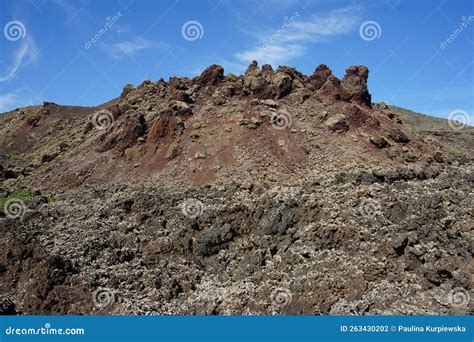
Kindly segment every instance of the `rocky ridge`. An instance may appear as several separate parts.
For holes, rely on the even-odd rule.
[[[253,61],[243,76],[225,75],[222,66],[212,65],[196,78],[177,78],[124,86],[121,96],[99,107],[71,107],[50,103],[16,110],[0,117],[0,166],[1,192],[6,204],[20,188],[32,190],[22,194],[18,216],[0,211],[0,245],[4,252],[0,261],[0,312],[7,314],[470,314],[473,211],[473,155],[460,146],[457,154],[450,153],[457,143],[451,136],[449,148],[433,134],[427,135],[404,124],[406,113],[384,104],[373,104],[367,85],[369,72],[365,66],[350,66],[340,81],[327,66],[321,64],[309,77],[290,67],[259,66]],[[461,132],[468,138],[470,127]]]

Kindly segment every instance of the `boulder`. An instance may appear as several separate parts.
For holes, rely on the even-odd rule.
[[[122,91],[121,94],[121,98],[125,98],[134,88],[132,84],[128,84],[124,86]]]
[[[258,66],[258,65],[257,61],[252,61],[245,72],[245,76],[259,76],[261,73],[260,69]]]
[[[290,76],[288,74],[279,72],[275,74],[273,78],[272,83],[275,89],[277,98],[281,98],[285,96],[291,92],[292,88],[292,80]]]
[[[174,101],[179,101],[187,103],[192,103],[193,101],[190,95],[184,91],[180,90],[178,90],[171,94],[171,99],[176,100]]]
[[[247,76],[244,81],[244,88],[252,93],[257,93],[262,90],[265,86],[266,83],[264,78],[263,77],[253,76]]]
[[[262,71],[261,69],[262,75],[266,76],[270,75],[274,72],[272,66],[269,64],[264,64],[262,67]]]
[[[369,140],[370,142],[378,148],[380,148],[380,149],[388,147],[389,145],[388,141],[383,137],[379,136],[377,137],[371,137]]]
[[[394,142],[398,143],[402,143],[402,144],[410,142],[410,139],[405,132],[404,132],[399,129],[395,129],[390,132],[389,133],[388,137],[394,141]]]
[[[42,157],[41,162],[44,163],[50,162],[55,159],[58,155],[58,153],[53,153],[51,154],[44,154]]]
[[[340,113],[338,113],[328,118],[324,123],[327,128],[332,131],[337,132],[347,132],[349,128],[348,121],[347,123],[347,118],[344,114]]]
[[[52,102],[48,102],[44,101],[43,104],[43,106],[40,112],[41,115],[47,115],[52,113],[56,111],[58,107],[58,106],[56,103]]]
[[[188,115],[192,114],[190,106],[185,102],[181,101],[173,101],[170,103],[170,107],[175,113],[175,115]]]

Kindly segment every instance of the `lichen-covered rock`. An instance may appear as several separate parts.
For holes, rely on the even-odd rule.
[[[193,314],[212,300],[212,314],[270,314],[310,314],[317,310],[321,314],[420,314],[428,312],[435,314],[468,314],[472,311],[467,302],[449,303],[455,292],[460,296],[470,290],[470,235],[472,218],[468,210],[473,179],[469,172],[458,168],[439,166],[427,166],[420,170],[403,167],[393,170],[377,169],[364,171],[350,170],[326,181],[323,186],[306,184],[298,187],[275,186],[257,191],[257,186],[243,186],[241,181],[229,187],[170,188],[163,184],[152,188],[110,185],[64,193],[54,203],[36,200],[28,203],[29,212],[22,220],[0,219],[1,247],[5,252],[0,260],[0,303],[4,303],[4,313],[41,314]],[[94,305],[93,299],[101,290],[114,299],[102,306]],[[284,305],[272,306],[275,291],[284,291],[289,299]],[[38,223],[49,221],[48,227]],[[420,288],[424,299],[419,299]]]

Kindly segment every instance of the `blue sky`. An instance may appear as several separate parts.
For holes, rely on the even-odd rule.
[[[441,117],[447,117],[453,111],[467,112],[472,126],[474,107],[474,2],[467,0],[392,0],[368,1],[288,0],[232,1],[226,0],[176,1],[126,0],[115,1],[59,0],[0,0],[0,27],[4,33],[0,37],[0,112],[24,105],[52,101],[62,104],[97,105],[117,97],[126,83],[139,84],[145,79],[156,80],[173,76],[196,76],[207,66],[214,63],[223,65],[226,72],[241,74],[252,59],[257,59],[259,64],[290,65],[309,75],[320,64],[327,64],[337,77],[342,77],[348,65],[363,64],[370,68],[369,87],[375,101],[381,101]]]

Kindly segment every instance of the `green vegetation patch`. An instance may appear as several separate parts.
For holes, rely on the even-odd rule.
[[[447,152],[449,153],[448,154],[454,158],[457,159],[461,159],[463,155],[461,152],[455,150],[451,150]]]
[[[6,197],[0,198],[0,211],[4,213],[4,207],[6,202],[12,199],[25,200],[31,198],[35,196],[34,192],[28,189],[21,189],[12,193]]]

